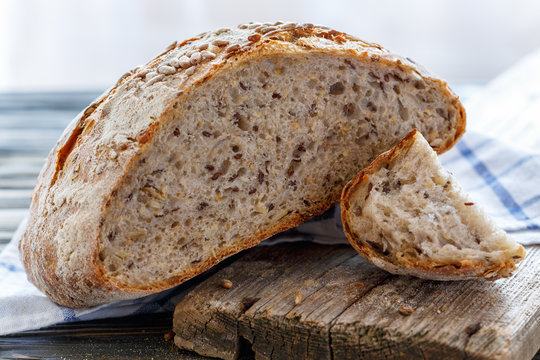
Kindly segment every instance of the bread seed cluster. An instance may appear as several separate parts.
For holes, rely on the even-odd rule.
[[[225,36],[233,30],[226,28],[219,29],[213,32],[205,33],[199,35],[199,39],[192,41],[197,42],[197,46],[188,41],[184,46],[173,44],[168,57],[154,68],[150,69],[143,69],[139,68],[135,69],[135,77],[143,79],[147,86],[151,86],[166,79],[166,76],[182,72],[188,76],[192,75],[196,71],[196,67],[207,61],[215,60],[221,52],[228,54],[234,53],[238,51],[245,45],[250,45],[261,40],[263,35],[266,36],[279,31],[292,30],[298,27],[308,28],[313,28],[314,24],[305,24],[299,25],[295,23],[284,23],[279,21],[274,23],[256,23],[242,24],[238,25],[238,29],[242,30],[246,30],[247,38],[247,44],[234,43],[230,40],[221,38],[210,40],[212,37]],[[242,42],[241,37],[234,40]],[[178,49],[174,55],[169,56]],[[199,43],[206,40],[208,42]]]

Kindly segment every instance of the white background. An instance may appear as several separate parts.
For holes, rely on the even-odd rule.
[[[368,1],[305,1],[284,0],[258,1],[192,0],[188,1],[152,0],[0,0],[0,91],[93,90],[102,90],[111,85],[127,70],[150,59],[175,40],[181,40],[211,29],[252,21],[270,21],[283,20],[324,24],[380,44],[415,60],[454,85],[486,82],[527,54],[540,47],[540,1],[529,0],[491,1],[458,0],[452,1],[411,0],[407,1],[372,0]]]

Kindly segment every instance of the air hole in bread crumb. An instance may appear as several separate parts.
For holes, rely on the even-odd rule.
[[[249,129],[249,125],[248,122],[245,117],[237,112],[233,115],[234,120],[234,124],[240,128],[241,130],[246,131]]]
[[[414,82],[414,87],[417,89],[425,89],[425,84],[421,81],[418,80]]]
[[[231,163],[229,159],[225,159],[222,163],[220,167],[220,171],[222,175],[225,175],[229,169]]]
[[[334,95],[340,95],[344,93],[345,87],[342,82],[337,82],[330,86],[329,90],[329,94]]]
[[[408,121],[409,117],[408,109],[403,106],[402,102],[398,99],[398,108],[399,106],[398,112],[403,121]]]

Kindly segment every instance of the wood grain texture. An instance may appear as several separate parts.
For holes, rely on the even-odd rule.
[[[112,319],[91,321],[59,325],[39,330],[31,331],[0,337],[0,359],[152,359],[164,359],[191,360],[204,359],[196,354],[182,351],[175,347],[172,340],[165,340],[164,335],[170,331],[172,318],[172,313],[163,313],[159,314],[144,315]]]
[[[540,246],[528,247],[528,255],[513,277],[492,282],[481,280],[454,282],[439,282],[389,274],[370,265],[348,246],[329,246],[291,244],[272,247],[259,247],[251,250],[238,260],[215,274],[199,285],[177,306],[174,317],[175,344],[185,349],[193,350],[203,355],[235,360],[246,349],[251,349],[256,359],[285,359],[289,358],[320,359],[531,359],[540,347]],[[222,279],[232,280],[233,286],[229,290],[219,285]],[[302,293],[302,303],[295,304],[296,293]]]

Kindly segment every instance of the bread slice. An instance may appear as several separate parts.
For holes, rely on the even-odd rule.
[[[339,200],[342,188],[354,175],[413,128],[420,128],[439,153],[449,149],[464,131],[465,113],[458,99],[441,80],[433,78],[415,64],[378,46],[322,26],[274,23],[241,25],[236,29],[219,29],[173,45],[152,61],[127,73],[114,87],[86,109],[69,126],[49,156],[33,194],[29,224],[20,244],[22,258],[30,280],[58,303],[69,306],[85,306],[135,297],[169,288],[199,274],[229,255],[254,245],[274,234],[321,213]]]
[[[418,130],[413,130],[389,151],[384,153],[346,185],[342,194],[342,220],[345,233],[355,249],[373,264],[394,274],[411,275],[426,279],[441,280],[454,280],[484,277],[493,280],[503,277],[508,277],[525,255],[524,248],[506,235],[463,191],[453,176],[442,167],[436,154]]]

